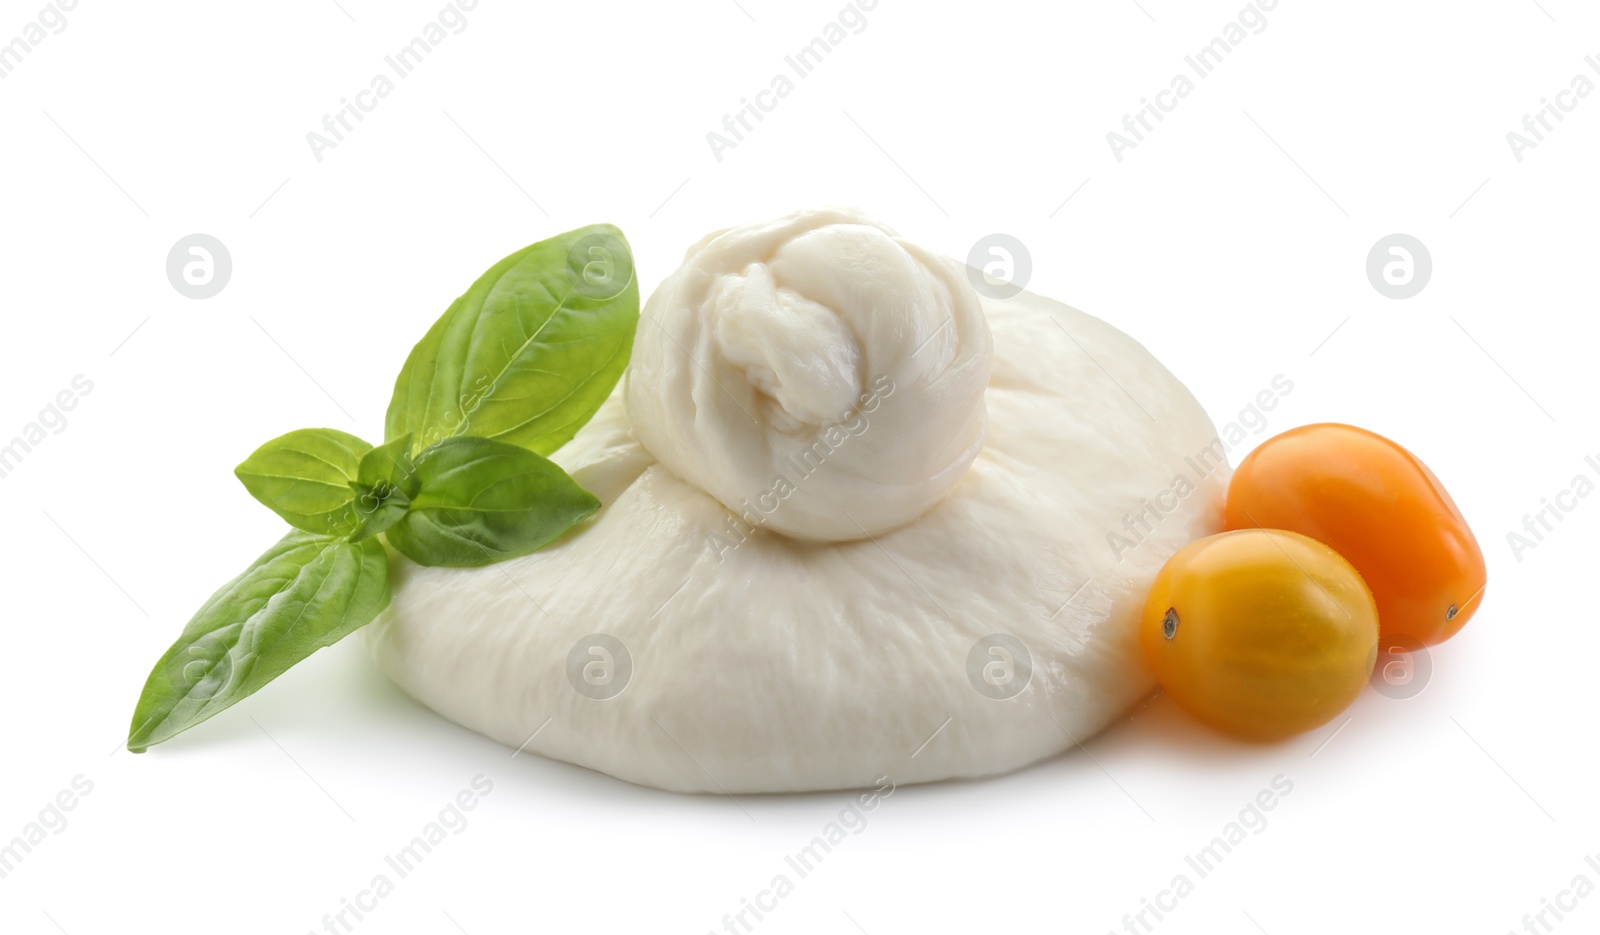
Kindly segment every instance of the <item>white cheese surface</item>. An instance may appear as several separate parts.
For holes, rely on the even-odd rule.
[[[1227,474],[1210,420],[1182,384],[1135,341],[1102,321],[1041,296],[979,297],[959,263],[926,254],[860,215],[816,211],[707,237],[646,303],[628,378],[590,423],[553,458],[604,503],[596,516],[541,552],[477,570],[420,567],[393,553],[394,602],[363,634],[372,658],[404,690],[445,717],[511,746],[652,786],[683,792],[777,792],[866,787],[885,774],[898,783],[998,774],[1056,754],[1094,734],[1154,688],[1138,652],[1135,621],[1156,570],[1181,545],[1218,530]],[[1021,642],[1027,661],[1006,658],[973,646],[997,633]]]

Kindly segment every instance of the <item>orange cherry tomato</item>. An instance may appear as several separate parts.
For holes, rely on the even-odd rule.
[[[1267,440],[1243,460],[1230,481],[1225,508],[1225,527],[1230,530],[1262,527],[1292,530],[1331,546],[1355,567],[1375,597],[1384,644],[1410,647],[1438,644],[1456,633],[1478,609],[1486,582],[1485,562],[1477,541],[1451,497],[1428,467],[1409,451],[1381,435],[1349,425],[1326,423],[1295,428]]]
[[[1243,530],[1209,536],[1180,549],[1157,574],[1141,618],[1140,640],[1144,655],[1169,697],[1198,719],[1226,733],[1252,740],[1276,740],[1319,727],[1344,710],[1367,685],[1377,656],[1379,615],[1370,592],[1350,564],[1330,547],[1297,533],[1279,530]]]

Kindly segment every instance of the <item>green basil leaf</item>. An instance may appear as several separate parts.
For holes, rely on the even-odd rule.
[[[246,571],[215,593],[199,610],[150,673],[134,713],[128,741],[129,749],[138,753],[205,720],[251,694],[318,649],[332,644],[375,618],[390,602],[386,552],[375,539],[359,544],[297,530],[292,531],[259,558]]]
[[[553,452],[573,436],[608,397],[628,361],[639,315],[639,291],[631,253],[621,231],[610,225],[592,225],[532,245],[496,263],[459,297],[413,349],[396,381],[386,420],[386,438],[392,440],[411,432],[422,449],[447,437],[472,435],[517,444],[543,455]]]
[[[354,527],[356,518],[351,510],[356,494],[350,485],[356,480],[361,460],[373,447],[362,439],[332,428],[294,430],[261,446],[234,470],[236,475],[253,496],[293,526],[304,531],[329,535],[345,535]]]
[[[404,517],[384,533],[390,545],[419,564],[456,567],[477,567],[535,551],[598,510],[600,501],[575,483],[558,465],[520,446],[474,437],[454,437],[436,443],[416,457],[416,467],[421,486]]]
[[[353,507],[356,519],[355,527],[348,537],[354,542],[363,541],[389,528],[403,516],[420,485],[410,453],[413,436],[410,432],[400,437],[370,450],[361,458],[357,479],[350,484],[356,495]]]
[[[417,487],[414,465],[410,453],[413,437],[412,433],[406,433],[398,438],[371,449],[361,458],[357,475],[357,483],[361,488],[373,489],[387,483],[404,493],[408,497],[416,495]]]
[[[357,518],[355,527],[348,536],[350,542],[361,542],[390,528],[404,516],[411,504],[407,495],[381,481],[379,486],[371,488],[355,484],[357,495],[354,505],[354,510]]]

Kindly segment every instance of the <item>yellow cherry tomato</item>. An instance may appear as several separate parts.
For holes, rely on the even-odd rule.
[[[1379,620],[1373,596],[1351,564],[1329,547],[1306,536],[1282,530],[1253,529],[1220,533],[1194,542],[1177,552],[1161,569],[1150,592],[1139,627],[1142,649],[1159,682],[1174,701],[1202,722],[1233,736],[1264,741],[1280,739],[1324,725],[1348,706],[1366,685],[1376,660]]]

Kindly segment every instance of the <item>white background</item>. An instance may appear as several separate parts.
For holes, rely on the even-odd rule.
[[[1600,14],[1575,0],[1450,4],[1285,1],[1137,147],[1115,160],[1105,136],[1239,13],[1238,0],[953,4],[886,0],[742,142],[716,160],[705,137],[838,15],[840,0],[563,4],[486,0],[342,143],[315,160],[305,137],[439,12],[438,0],[143,5],[86,0],[0,84],[0,265],[4,288],[0,436],[11,438],[80,373],[94,389],[0,485],[5,762],[0,774],[0,841],[19,833],[78,774],[93,785],[69,819],[0,881],[0,929],[8,933],[315,932],[478,773],[495,783],[470,820],[355,927],[361,933],[716,931],[846,804],[846,795],[679,797],[510,751],[444,721],[397,692],[350,641],[321,654],[222,716],[141,757],[117,750],[146,671],[204,597],[278,537],[281,523],[239,489],[230,468],[266,438],[310,424],[378,436],[394,373],[424,328],[491,262],[529,242],[594,221],[628,232],[648,291],[706,231],[825,203],[854,204],[956,257],[993,231],[1020,237],[1033,255],[1032,288],[1106,318],[1147,344],[1224,424],[1280,373],[1295,384],[1264,434],[1323,419],[1360,423],[1409,445],[1439,473],[1476,529],[1491,571],[1485,607],[1457,638],[1431,652],[1432,681],[1409,701],[1367,692],[1336,725],[1275,747],[1239,746],[1202,731],[1159,697],[1079,751],[993,781],[901,788],[756,928],[778,932],[1112,931],[1185,872],[1196,886],[1154,929],[1162,933],[1510,932],[1582,876],[1600,885],[1600,803],[1594,793],[1597,495],[1584,499],[1538,547],[1515,556],[1506,536],[1600,458],[1595,402],[1598,94],[1580,102],[1544,143],[1515,159],[1505,135],[1600,56]],[[165,278],[168,248],[195,231],[218,236],[233,254],[233,279],[214,299],[184,299]],[[1433,255],[1433,279],[1414,299],[1386,300],[1366,280],[1367,250],[1394,231],[1418,236]],[[1269,821],[1203,880],[1184,864],[1280,773],[1294,784]],[[20,34],[41,3],[3,0],[0,43]],[[1600,898],[1586,897],[1553,931],[1595,931]]]

